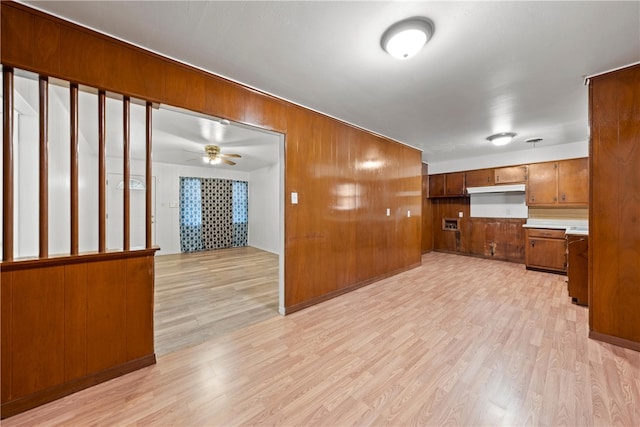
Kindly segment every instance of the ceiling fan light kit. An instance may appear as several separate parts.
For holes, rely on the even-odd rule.
[[[234,166],[236,163],[228,159],[230,157],[237,158],[241,158],[241,155],[237,154],[225,154],[221,153],[220,147],[216,145],[206,145],[204,148],[206,154],[203,158],[204,163],[212,165],[223,163]]]
[[[400,60],[408,59],[416,55],[432,37],[434,32],[434,25],[432,21],[425,17],[413,17],[398,22],[389,27],[383,34],[381,40],[381,45],[383,49],[393,57]]]
[[[501,132],[503,133],[498,133],[485,138],[489,141],[496,146],[503,146],[509,144],[517,134],[513,132]]]

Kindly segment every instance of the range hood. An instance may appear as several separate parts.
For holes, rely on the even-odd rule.
[[[467,187],[467,193],[470,194],[496,193],[524,193],[526,189],[525,184],[514,184],[510,185],[499,185],[476,187]]]

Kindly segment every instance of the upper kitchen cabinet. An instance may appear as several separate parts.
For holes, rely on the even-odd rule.
[[[495,184],[507,184],[522,183],[526,182],[528,166],[526,165],[520,165],[522,166],[503,167],[494,169],[494,180]]]
[[[465,177],[466,187],[476,187],[489,186],[494,184],[494,169],[481,169],[479,170],[474,170],[465,172]]]
[[[429,191],[428,195],[430,198],[437,197],[445,197],[445,174],[435,174],[433,175],[429,175],[428,180],[428,185]]]
[[[544,163],[538,163],[529,165],[529,174],[527,184],[527,204],[530,206],[545,206],[557,204],[557,162],[548,162]]]
[[[459,197],[465,195],[465,172],[456,172],[454,173],[439,174],[429,175],[429,198],[440,197]]]
[[[539,163],[529,165],[527,181],[527,202],[528,206],[551,207],[588,207],[588,158],[576,159]]]
[[[588,186],[588,158],[581,158],[568,160],[558,162],[558,200],[559,204],[576,205],[583,205],[587,206],[589,201]]]

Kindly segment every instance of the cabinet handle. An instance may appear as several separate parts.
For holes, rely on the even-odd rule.
[[[557,197],[555,197],[553,198],[554,202],[557,201]]]
[[[496,181],[499,182],[500,181],[499,174],[496,178]]]
[[[532,240],[530,243],[530,246],[533,247],[535,246],[535,241]]]
[[[562,194],[562,198],[561,196],[562,201],[565,201],[566,197],[566,194]]]

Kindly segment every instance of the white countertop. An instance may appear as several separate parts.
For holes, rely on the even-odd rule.
[[[535,228],[558,229],[565,230],[566,234],[577,235],[588,235],[588,220],[569,220],[561,219],[563,220],[551,219],[548,220],[544,219],[529,219],[522,227],[529,228]]]
[[[570,227],[566,229],[565,234],[568,235],[575,235],[588,236],[589,234],[588,227]]]

